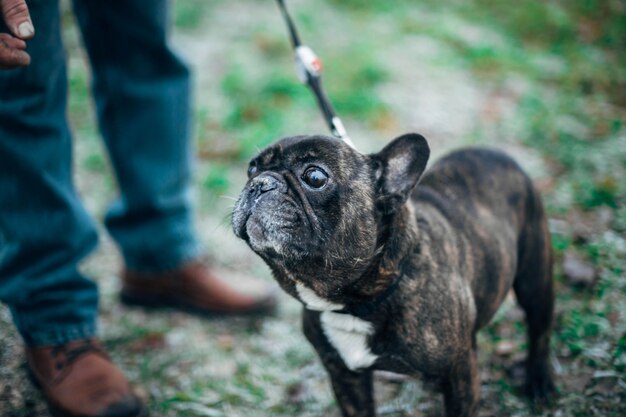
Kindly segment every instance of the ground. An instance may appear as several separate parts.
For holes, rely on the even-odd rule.
[[[534,179],[542,193],[548,211],[554,251],[557,298],[552,348],[559,396],[551,406],[532,409],[521,395],[520,363],[525,351],[523,316],[511,296],[490,325],[480,333],[481,416],[626,416],[626,109],[626,5],[618,0],[554,1],[525,0],[520,2],[473,0],[466,1],[288,0],[304,40],[323,58],[327,92],[360,151],[376,151],[394,137],[408,131],[420,132],[428,139],[435,158],[452,149],[467,145],[494,146],[512,154]],[[197,214],[198,227],[213,263],[231,283],[247,288],[273,284],[268,268],[231,232],[229,217],[234,200],[245,181],[246,160],[262,147],[280,137],[300,133],[327,132],[311,94],[296,81],[285,28],[273,1],[179,0],[173,4],[173,43],[194,69]],[[262,321],[240,319],[204,320],[173,312],[146,312],[121,306],[117,299],[120,258],[115,245],[102,229],[100,247],[81,268],[98,282],[101,292],[101,337],[117,363],[123,368],[157,416],[338,416],[326,375],[299,329],[300,305],[282,293],[279,315]],[[70,76],[69,116],[75,132],[75,178],[83,200],[95,218],[101,220],[117,188],[98,136],[88,89],[89,77],[85,57],[68,6],[63,7]],[[19,339],[12,326],[7,308],[0,308],[0,415],[9,417],[48,416],[40,396],[26,379]],[[384,374],[377,377],[378,414],[388,416],[440,416],[441,400],[418,382]]]

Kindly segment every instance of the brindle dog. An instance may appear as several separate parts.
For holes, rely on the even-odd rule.
[[[512,287],[525,313],[528,326],[527,391],[533,399],[545,399],[554,389],[549,362],[549,342],[553,312],[553,297],[551,245],[540,196],[528,177],[513,160],[498,151],[483,149],[463,149],[444,157],[423,175],[430,152],[424,137],[412,133],[397,138],[377,154],[365,155],[334,139],[321,136],[288,137],[268,147],[250,162],[248,181],[233,211],[234,232],[267,262],[281,287],[304,304],[303,331],[318,353],[331,378],[333,389],[344,416],[375,416],[371,372],[380,369],[422,377],[435,382],[443,392],[447,417],[476,416],[479,399],[479,380],[476,359],[476,332],[488,323]]]

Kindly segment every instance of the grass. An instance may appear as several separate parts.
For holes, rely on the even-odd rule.
[[[197,29],[201,26],[203,20],[210,11],[211,6],[206,1],[198,0],[187,0],[183,1],[179,0],[176,3],[174,8],[173,19],[174,24],[178,29],[187,31]]]
[[[502,113],[497,103],[486,110],[473,110],[474,122],[458,143],[520,147],[540,158],[546,172],[529,172],[536,177],[549,214],[555,260],[556,316],[552,344],[560,394],[553,407],[532,410],[520,394],[519,364],[525,354],[525,329],[520,311],[510,299],[480,336],[481,408],[484,415],[539,416],[626,416],[626,121],[626,9],[619,1],[549,1],[525,0],[515,3],[499,0],[438,1],[328,0],[321,2],[302,0],[289,3],[303,37],[325,61],[324,80],[331,100],[359,145],[383,146],[377,140],[410,125],[388,87],[400,82],[418,96],[424,90],[401,70],[408,64],[415,74],[441,72],[452,78],[460,72],[485,96],[503,98],[511,110]],[[307,416],[338,415],[327,380],[318,360],[299,331],[299,306],[285,297],[279,317],[262,322],[242,320],[203,321],[175,313],[148,314],[120,307],[116,299],[117,288],[111,279],[119,259],[111,243],[105,237],[102,248],[85,268],[102,286],[103,337],[115,359],[141,389],[156,416]],[[199,226],[217,266],[270,280],[268,270],[230,235],[227,219],[232,202],[218,196],[236,196],[245,179],[245,162],[260,148],[287,134],[326,130],[310,92],[296,80],[286,32],[273,3],[261,5],[251,0],[240,3],[177,0],[172,17],[178,33],[229,45],[219,65],[208,65],[215,72],[212,91],[205,97],[198,91],[196,122],[198,154]],[[69,117],[75,129],[78,185],[95,215],[100,216],[115,191],[113,176],[99,141],[88,88],[89,81],[71,19],[66,16],[70,69]],[[14,416],[41,415],[42,404],[19,370],[19,345],[5,310],[0,325],[8,343],[0,351],[0,375],[25,394],[15,394],[7,384],[0,392],[0,414]],[[378,381],[379,410],[387,416],[437,415],[440,403],[417,383]],[[563,259],[572,252],[597,271],[596,282],[583,287],[572,284],[564,273]],[[411,45],[425,39],[436,47],[432,55],[390,54],[395,45]],[[251,9],[255,18],[229,32],[230,25],[241,24],[241,7]],[[437,96],[457,97],[443,87]],[[415,117],[424,109],[407,109]],[[454,113],[446,123],[455,124]]]

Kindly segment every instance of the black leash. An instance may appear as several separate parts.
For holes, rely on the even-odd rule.
[[[276,0],[279,6],[288,28],[295,56],[297,72],[301,81],[309,86],[316,98],[325,120],[332,134],[353,148],[355,147],[347,133],[342,122],[336,114],[322,87],[321,76],[322,67],[321,62],[310,47],[302,44],[296,28],[288,12],[285,4],[283,0]]]

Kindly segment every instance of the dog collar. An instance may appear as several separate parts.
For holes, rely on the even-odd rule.
[[[398,287],[402,278],[401,274],[394,282],[381,293],[369,301],[361,303],[349,303],[339,310],[333,310],[334,313],[345,314],[364,317],[373,314],[382,303],[389,298]]]

